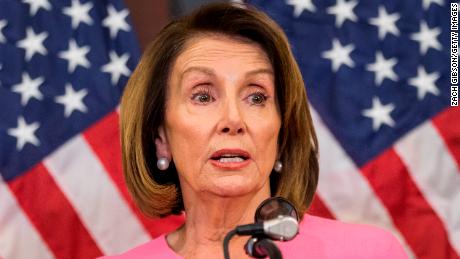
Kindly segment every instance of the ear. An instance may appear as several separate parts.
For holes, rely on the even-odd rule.
[[[166,158],[171,161],[172,159],[168,141],[167,140],[164,128],[165,127],[161,126],[158,129],[158,133],[159,137],[155,138],[156,154],[157,158]]]

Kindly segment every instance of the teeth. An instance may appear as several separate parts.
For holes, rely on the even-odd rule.
[[[225,157],[221,157],[218,161],[223,163],[234,162],[241,162],[245,160],[239,157],[230,157],[232,158],[228,157],[230,158]]]
[[[231,154],[223,154],[222,157],[235,157],[239,155]]]

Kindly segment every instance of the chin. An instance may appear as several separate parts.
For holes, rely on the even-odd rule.
[[[258,186],[252,179],[248,179],[247,176],[242,176],[234,175],[232,176],[220,177],[212,182],[212,186],[207,190],[216,195],[224,197],[234,197],[243,196],[252,193],[256,193],[262,186]]]

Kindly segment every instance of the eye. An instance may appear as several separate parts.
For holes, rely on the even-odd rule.
[[[215,100],[211,95],[209,91],[210,90],[201,90],[198,92],[193,94],[191,99],[199,104],[206,104],[210,103]]]
[[[254,93],[249,96],[249,100],[251,104],[258,105],[263,105],[266,101],[268,97],[261,92],[258,92]]]

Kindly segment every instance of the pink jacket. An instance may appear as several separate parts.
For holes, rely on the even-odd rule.
[[[372,226],[352,224],[348,224],[333,220],[312,216],[306,214],[300,225],[299,233],[294,240],[286,242],[278,242],[281,251],[284,259],[311,258],[372,258],[393,259],[408,258],[398,240],[391,234],[381,229]],[[182,257],[174,253],[167,244],[165,235],[162,235],[157,238],[147,243],[132,249],[120,255],[116,256],[104,257],[106,259],[149,259],[153,258],[180,259]]]

